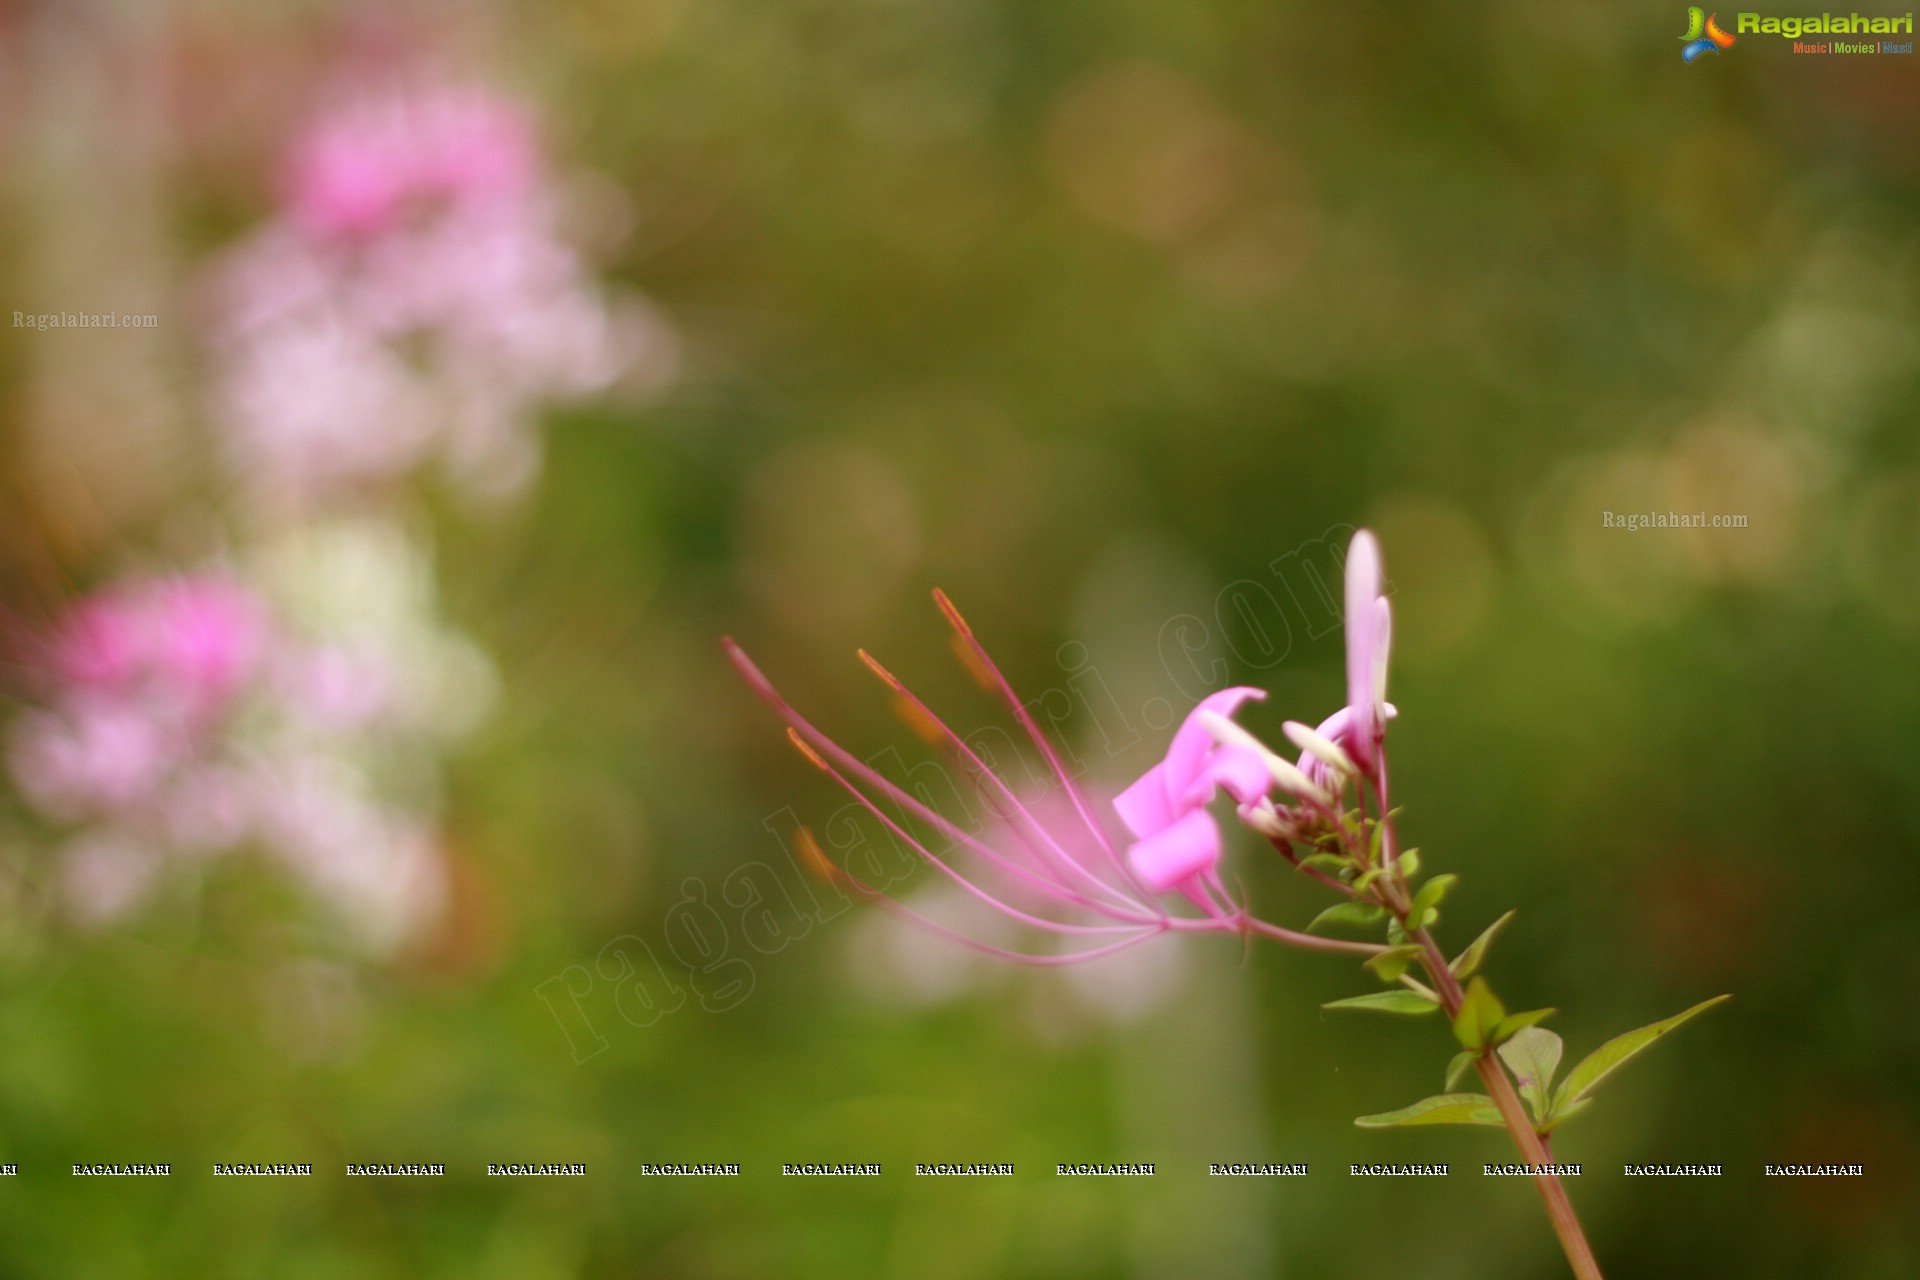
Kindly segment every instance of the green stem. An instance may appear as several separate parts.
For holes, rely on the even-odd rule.
[[[1605,1280],[1559,1176],[1544,1167],[1554,1163],[1550,1151],[1526,1114],[1512,1084],[1492,1051],[1477,1056],[1475,1065],[1527,1166],[1543,1170],[1532,1175],[1556,1235],[1578,1280]],[[1451,1021],[1460,1008],[1464,994],[1447,961],[1427,929],[1422,928],[1410,934],[1423,949],[1423,960],[1441,997],[1443,1011]]]

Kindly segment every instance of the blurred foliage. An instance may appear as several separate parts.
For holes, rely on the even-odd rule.
[[[1914,61],[1796,58],[1758,37],[1690,67],[1677,57],[1682,16],[1587,3],[1189,5],[568,0],[424,22],[537,95],[558,146],[612,182],[598,197],[631,223],[613,274],[656,297],[687,338],[689,375],[663,405],[557,414],[537,497],[511,512],[435,508],[446,600],[501,664],[504,706],[456,766],[449,808],[462,879],[445,936],[387,968],[335,964],[245,874],[221,874],[128,930],[80,935],[49,916],[33,834],[17,814],[0,831],[0,1161],[0,1273],[134,1277],[1557,1276],[1564,1270],[1530,1187],[1477,1175],[1507,1139],[1478,1130],[1359,1133],[1350,1120],[1440,1090],[1446,1028],[1319,1013],[1371,983],[1340,961],[1214,941],[1182,951],[1179,989],[1131,1021],[1090,1017],[1053,978],[991,974],[950,1001],[902,1000],[851,911],[755,944],[728,877],[841,807],[724,666],[716,637],[736,633],[802,705],[864,753],[907,738],[851,650],[866,644],[969,727],[993,717],[946,654],[925,589],[942,584],[1030,696],[1096,667],[1140,740],[1104,755],[1083,707],[1067,728],[1100,781],[1120,784],[1151,762],[1194,675],[1166,662],[1170,619],[1200,619],[1199,670],[1272,689],[1252,728],[1323,715],[1340,699],[1339,639],[1272,565],[1340,525],[1379,530],[1396,599],[1394,787],[1430,869],[1463,875],[1441,930],[1453,948],[1517,906],[1486,967],[1511,1008],[1557,1005],[1570,1055],[1724,989],[1737,998],[1611,1083],[1606,1117],[1555,1133],[1597,1252],[1618,1276],[1912,1276],[1920,1029],[1899,995],[1918,984],[1920,490]],[[8,168],[0,279],[44,308],[42,181],[99,155],[61,143],[75,133],[154,149],[153,224],[120,231],[163,283],[256,216],[271,128],[343,22],[325,7],[181,3],[147,13],[100,3],[82,35],[63,6],[15,6],[5,130],[34,164]],[[189,403],[141,432],[48,392],[50,335],[9,331],[6,578],[16,615],[174,535],[154,513],[209,489]],[[89,39],[158,78],[167,128],[116,133],[125,97],[76,104],[51,85]],[[686,893],[708,894],[729,948],[673,1010],[640,1027],[688,948]],[[1322,904],[1247,844],[1238,869],[1267,916],[1299,924]],[[193,385],[189,300],[162,292],[161,388]],[[1603,511],[1744,513],[1746,530],[1603,530]],[[1018,1160],[1016,1184],[915,1181],[904,1167],[931,1158]],[[1348,1161],[1451,1159],[1454,1177],[1383,1189],[1346,1178]],[[1047,1172],[1063,1159],[1159,1159],[1153,1182],[1079,1183]],[[781,1159],[885,1159],[880,1181],[782,1181]],[[489,1182],[476,1169],[502,1159],[585,1160],[585,1181]],[[1249,1185],[1200,1175],[1221,1159],[1310,1160],[1312,1177]],[[341,1179],[344,1160],[446,1160],[443,1183]],[[1761,1180],[1762,1160],[1864,1161],[1864,1181]],[[313,1160],[311,1181],[211,1180],[208,1161]],[[1678,1183],[1618,1178],[1623,1160],[1724,1162],[1726,1178]],[[165,1183],[68,1179],[80,1160],[172,1160]],[[116,443],[105,463],[45,460],[75,420]],[[739,1180],[641,1178],[659,1160],[742,1161]]]

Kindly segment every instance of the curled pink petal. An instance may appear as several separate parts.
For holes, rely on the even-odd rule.
[[[1220,832],[1212,817],[1203,809],[1195,808],[1172,824],[1131,846],[1128,852],[1129,862],[1145,884],[1157,893],[1179,888],[1218,865],[1221,849]]]
[[[1264,690],[1241,686],[1227,689],[1202,699],[1188,715],[1175,735],[1166,755],[1167,783],[1176,802],[1201,775],[1216,747],[1213,738],[1197,714],[1204,711],[1230,718],[1247,701],[1265,699]]]
[[[1138,838],[1144,838],[1170,825],[1177,817],[1167,780],[1168,766],[1164,761],[1147,771],[1113,801],[1113,806],[1129,830]]]

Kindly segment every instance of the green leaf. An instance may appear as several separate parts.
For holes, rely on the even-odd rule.
[[[1451,1124],[1502,1127],[1503,1121],[1492,1099],[1485,1095],[1473,1093],[1449,1093],[1430,1097],[1397,1111],[1360,1117],[1354,1122],[1361,1127],[1374,1128],[1419,1125]]]
[[[1591,1106],[1595,1100],[1591,1095],[1567,1106],[1561,1107],[1556,1103],[1546,1121],[1539,1126],[1539,1131],[1544,1135]]]
[[[1380,906],[1349,901],[1334,905],[1321,912],[1307,926],[1308,931],[1319,931],[1322,926],[1340,924],[1363,926],[1377,923],[1385,913]]]
[[[1422,953],[1422,948],[1412,945],[1401,945],[1375,955],[1366,961],[1364,967],[1372,972],[1384,982],[1393,983],[1399,979]]]
[[[1399,989],[1346,998],[1323,1004],[1324,1009],[1355,1009],[1402,1014],[1422,1014],[1434,1012],[1438,1006],[1432,1001],[1411,990]]]
[[[1376,867],[1362,873],[1352,885],[1356,893],[1363,892],[1376,880],[1385,874],[1384,869]]]
[[[1418,875],[1421,864],[1419,850],[1416,848],[1403,851],[1398,855],[1396,862],[1404,878],[1410,881]]]
[[[1501,1044],[1525,1028],[1531,1027],[1557,1012],[1556,1008],[1545,1008],[1506,1015],[1496,1024],[1489,1037],[1489,1042],[1496,1045]]]
[[[1533,1025],[1519,1030],[1498,1049],[1499,1055],[1513,1072],[1537,1122],[1542,1122],[1547,1118],[1551,1102],[1551,1085],[1562,1057],[1564,1044],[1557,1034]]]
[[[1443,1086],[1450,1090],[1465,1073],[1472,1068],[1477,1058],[1473,1052],[1463,1050],[1449,1062]]]
[[[1605,1077],[1660,1038],[1706,1010],[1730,999],[1731,995],[1720,995],[1695,1005],[1669,1018],[1623,1034],[1608,1041],[1573,1068],[1560,1087],[1554,1102],[1555,1112],[1568,1112],[1568,1108],[1591,1092]]]
[[[1396,945],[1404,944],[1410,941],[1409,936],[1398,919],[1389,919],[1387,929],[1387,936],[1390,943]]]
[[[1476,1053],[1484,1051],[1489,1045],[1492,1030],[1505,1015],[1504,1007],[1481,977],[1474,977],[1469,984],[1461,1006],[1453,1021],[1453,1029],[1457,1040],[1467,1049]]]
[[[1410,911],[1412,915],[1418,916],[1427,911],[1438,907],[1451,890],[1459,883],[1459,876],[1451,874],[1446,874],[1435,877],[1420,889],[1414,898]]]
[[[1349,864],[1348,859],[1343,855],[1328,853],[1312,853],[1301,859],[1299,864],[1305,867],[1330,873],[1337,873],[1347,868]]]
[[[1464,981],[1477,972],[1491,943],[1504,926],[1514,917],[1516,911],[1508,911],[1491,925],[1452,962],[1450,966],[1458,980]]]

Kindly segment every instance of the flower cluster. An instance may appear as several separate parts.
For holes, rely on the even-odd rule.
[[[1111,808],[1132,838],[1130,842],[1093,806],[1014,690],[944,593],[934,593],[969,667],[1005,703],[1048,768],[1073,822],[1044,821],[1025,797],[888,670],[863,652],[861,657],[891,691],[912,725],[945,749],[999,820],[995,829],[1013,838],[987,839],[850,753],[800,714],[730,639],[727,650],[750,686],[788,722],[792,743],[871,813],[893,836],[967,895],[1021,926],[1072,940],[1077,944],[1057,951],[1016,951],[926,917],[822,856],[810,835],[803,835],[817,868],[889,909],[973,948],[1034,964],[1060,964],[1107,955],[1171,931],[1256,933],[1305,948],[1375,955],[1385,947],[1297,932],[1261,919],[1232,898],[1220,873],[1223,839],[1210,805],[1225,791],[1241,819],[1285,848],[1291,837],[1311,839],[1336,823],[1335,797],[1346,782],[1368,776],[1385,792],[1380,743],[1391,709],[1384,700],[1390,610],[1381,592],[1378,550],[1370,533],[1355,538],[1347,564],[1349,705],[1314,729],[1290,722],[1288,732],[1303,748],[1298,764],[1276,755],[1231,722],[1233,712],[1265,693],[1243,686],[1204,699],[1180,726],[1164,759],[1113,800]],[[1175,912],[1166,900],[1176,894],[1198,913]]]
[[[1350,784],[1371,784],[1383,815],[1386,811],[1385,724],[1397,711],[1385,698],[1392,609],[1381,588],[1381,563],[1376,539],[1363,529],[1351,541],[1344,569],[1347,703],[1315,727],[1289,720],[1282,729],[1301,754],[1295,762],[1283,759],[1230,720],[1241,704],[1267,696],[1260,689],[1234,688],[1207,697],[1186,717],[1166,756],[1119,797],[1115,806],[1136,838],[1127,855],[1141,873],[1162,886],[1176,888],[1205,909],[1218,890],[1222,835],[1206,807],[1219,787],[1235,799],[1237,816],[1287,854],[1294,843],[1313,845],[1342,835],[1342,797]]]
[[[27,806],[58,832],[57,877],[68,915],[95,925],[123,919],[222,858],[248,851],[282,867],[367,951],[390,952],[439,916],[451,869],[439,830],[441,756],[489,705],[493,670],[477,646],[438,620],[430,557],[406,514],[425,463],[438,460],[469,493],[502,496],[525,484],[539,464],[532,412],[555,398],[657,381],[673,364],[673,335],[639,300],[606,296],[561,232],[562,200],[525,107],[487,89],[400,78],[376,83],[361,77],[330,94],[284,147],[271,218],[199,274],[209,319],[208,396],[217,442],[238,481],[221,556],[210,567],[154,570],[120,579],[82,601],[26,645],[27,706],[5,734],[7,764]]]
[[[561,197],[543,168],[532,121],[518,103],[470,87],[358,87],[346,90],[304,127],[287,151],[277,214],[212,269],[206,286],[216,357],[214,411],[228,459],[259,503],[302,511],[339,493],[388,482],[437,457],[460,486],[480,495],[505,495],[523,488],[538,467],[540,451],[528,417],[542,403],[598,391],[624,374],[634,383],[656,384],[670,372],[677,348],[669,328],[637,298],[605,298],[558,230]]]
[[[242,567],[124,580],[80,602],[46,637],[36,657],[39,705],[12,724],[8,758],[23,795],[42,816],[65,831],[59,876],[68,911],[84,923],[104,924],[127,916],[160,888],[167,870],[185,871],[241,849],[256,850],[288,869],[372,951],[388,951],[439,907],[444,871],[430,817],[438,750],[487,705],[491,673],[482,655],[431,618],[431,579],[410,545],[372,524],[309,529],[263,547]]]

